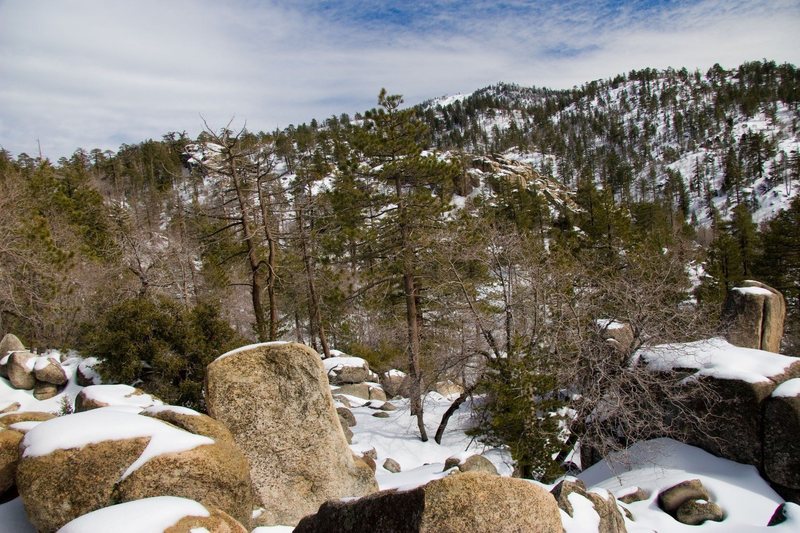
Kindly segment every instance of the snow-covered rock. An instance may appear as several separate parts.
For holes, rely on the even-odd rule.
[[[135,387],[119,384],[121,385],[93,385],[85,387],[76,397],[75,406],[75,411],[80,412],[98,408],[112,406],[122,408],[127,408],[132,412],[138,412],[149,407],[164,404],[160,400]]]
[[[731,289],[727,296],[723,318],[726,323],[728,340],[734,345],[779,353],[786,314],[786,302],[780,292],[762,283],[746,279],[741,286]]]
[[[137,415],[106,407],[56,418],[41,423],[26,433],[21,444],[22,456],[17,469],[17,486],[32,524],[41,531],[54,531],[72,519],[115,502],[126,501],[167,494],[195,499],[222,509],[239,520],[250,520],[250,483],[247,461],[235,448],[203,435],[194,434],[151,417]]]

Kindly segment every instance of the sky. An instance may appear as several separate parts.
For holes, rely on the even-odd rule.
[[[749,60],[768,59],[800,65],[800,0],[611,1],[471,0],[272,0],[0,0],[0,147],[14,155],[42,153],[53,160],[70,155],[76,148],[112,150],[175,131],[197,136],[205,121],[214,129],[230,123],[260,132],[372,108],[382,86],[413,104],[439,96],[469,92],[501,81],[561,89],[645,67],[699,68],[704,72],[716,62],[729,69]]]

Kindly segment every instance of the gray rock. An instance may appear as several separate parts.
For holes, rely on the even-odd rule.
[[[445,462],[444,471],[457,467],[460,472],[468,472],[473,471],[489,473],[496,476],[498,473],[493,463],[483,456],[475,454],[462,461],[459,457],[450,457]]]
[[[405,373],[395,370],[391,370],[380,375],[380,383],[385,392],[388,397],[408,397],[410,393],[410,379]]]
[[[376,418],[388,418],[390,417],[389,413],[383,411],[379,411],[372,414],[372,416]]]
[[[599,517],[598,533],[622,533],[626,532],[625,522],[614,497],[609,494],[606,498],[594,492],[587,491],[584,483],[579,480],[562,480],[550,491],[557,503],[558,507],[570,516],[574,518],[574,509],[569,499],[570,494],[576,494],[590,501]]]
[[[50,383],[43,382],[37,381],[35,385],[33,390],[33,394],[36,399],[41,401],[52,398],[58,394],[59,390],[58,386]]]
[[[662,510],[674,516],[677,511],[685,502],[693,500],[701,500],[710,501],[711,499],[709,494],[699,479],[695,479],[682,482],[664,490],[658,496],[658,503]]]
[[[641,488],[637,488],[636,491],[626,494],[623,496],[618,498],[620,501],[626,504],[634,503],[634,502],[647,500],[650,497],[650,493],[646,490]]]
[[[365,383],[359,383],[344,385],[333,390],[333,393],[337,395],[343,395],[341,394],[352,396],[366,400],[377,400],[386,401],[386,396],[383,390],[379,387]]]
[[[709,520],[718,522],[723,520],[724,514],[721,508],[716,503],[703,500],[688,500],[681,505],[677,510],[675,518],[681,523],[689,525],[699,525]]]
[[[780,292],[760,282],[747,280],[739,287],[735,287],[728,293],[723,314],[723,319],[727,332],[728,341],[735,345],[750,348],[759,349],[779,353],[786,313],[786,303]]]
[[[770,481],[792,489],[800,489],[800,396],[791,397],[781,396],[772,396],[766,400],[764,405],[763,462],[763,470]]]
[[[383,464],[383,468],[388,471],[392,473],[396,473],[401,472],[401,466],[394,460],[388,457]]]

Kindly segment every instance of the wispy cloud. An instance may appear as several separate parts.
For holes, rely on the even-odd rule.
[[[233,115],[253,129],[264,130],[371,107],[381,86],[404,94],[410,103],[447,93],[469,91],[499,81],[561,88],[645,66],[707,68],[717,62],[729,67],[746,60],[766,58],[797,63],[800,55],[800,4],[795,0],[740,0],[604,2],[487,1],[314,1],[306,0],[213,2],[209,0],[187,1],[0,0],[0,145],[14,153],[34,151],[38,137],[46,154],[55,157],[71,153],[78,146],[116,149],[120,141],[135,142],[173,130],[198,133],[201,114],[212,124],[226,123]]]

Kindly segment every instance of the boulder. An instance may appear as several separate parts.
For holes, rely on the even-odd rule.
[[[628,492],[625,494],[618,496],[618,500],[626,504],[630,504],[635,502],[647,500],[650,496],[650,492],[646,490],[636,486],[635,490]]]
[[[348,408],[344,407],[337,407],[336,410],[339,418],[343,420],[345,424],[349,427],[353,427],[357,424],[354,416],[352,412]]]
[[[126,530],[147,532],[186,533],[201,531],[220,533],[246,533],[247,529],[226,513],[211,506],[205,506],[191,499],[168,496],[161,496],[142,499],[110,506],[88,513],[69,522],[58,533],[84,533],[88,531],[114,530],[120,527]]]
[[[26,434],[21,445],[22,457],[17,469],[17,487],[32,524],[40,531],[53,531],[79,516],[115,503],[167,495],[190,498],[223,510],[241,522],[249,523],[252,506],[251,488],[247,461],[241,453],[230,444],[192,433],[157,419],[108,408],[100,408],[42,422]]]
[[[93,385],[85,387],[77,396],[75,400],[75,412],[82,412],[102,407],[115,406],[122,406],[131,407],[132,410],[139,409],[144,409],[156,405],[162,405],[161,401],[139,389],[128,385],[119,384],[117,385]]]
[[[354,435],[350,428],[345,425],[342,425],[343,433],[344,433],[347,444],[351,444],[352,443],[352,439]],[[341,422],[341,417],[340,420]]]
[[[21,422],[41,422],[50,420],[57,417],[53,413],[33,411],[26,411],[24,412],[13,412],[0,416],[0,426],[9,427],[13,424]]]
[[[724,514],[721,508],[716,503],[704,500],[689,500],[680,505],[676,512],[675,517],[679,522],[689,525],[699,525],[709,520],[718,522],[723,520]]]
[[[37,380],[34,386],[33,390],[33,394],[34,398],[41,401],[49,399],[55,397],[59,392],[59,387],[51,383],[43,382]]]
[[[371,380],[373,375],[366,360],[356,357],[331,357],[322,361],[330,383],[335,385],[352,384],[365,382]]]
[[[16,471],[18,462],[20,457],[19,449],[19,445],[23,437],[22,433],[6,429],[0,428],[0,494],[3,494],[15,484]]]
[[[658,503],[661,509],[674,516],[679,508],[686,502],[692,500],[699,500],[710,501],[711,497],[699,479],[694,479],[681,482],[660,492],[658,496]]]
[[[372,416],[376,418],[390,418],[390,414],[387,412],[383,411],[379,411],[372,414]]]
[[[41,357],[36,362],[34,366],[34,374],[37,381],[59,386],[65,384],[67,381],[67,375],[60,362],[55,357]]]
[[[8,413],[16,412],[20,409],[21,405],[19,402],[13,402],[9,404],[0,409],[0,415]]]
[[[493,463],[483,456],[479,455],[471,455],[465,459],[459,456],[455,456],[448,458],[445,462],[444,469],[445,471],[456,466],[460,472],[469,472],[473,471],[480,472],[485,472],[496,476],[498,473]]]
[[[366,400],[375,400],[386,401],[386,395],[382,389],[377,384],[365,383],[358,383],[356,384],[349,384],[341,386],[333,390],[333,394],[340,395],[345,395],[352,396]]]
[[[14,334],[8,333],[0,340],[0,357],[4,357],[6,355],[10,352],[15,351],[25,351],[26,349],[18,337],[17,338]]]
[[[780,292],[760,282],[748,280],[743,282],[742,286],[731,289],[727,296],[723,313],[723,321],[727,330],[727,338],[729,342],[738,346],[758,349],[779,353],[786,314],[786,303]]]
[[[634,335],[633,330],[630,324],[608,319],[598,319],[597,324],[599,332],[603,339],[617,351],[626,354],[630,352],[634,339]]]
[[[9,359],[9,353],[16,351],[25,351],[26,349],[19,339],[14,335],[9,333],[4,336],[2,340],[0,340],[0,377],[8,378],[8,374],[7,367]]]
[[[26,390],[31,390],[35,387],[36,380],[33,373],[36,356],[28,351],[20,351],[18,352],[12,352],[8,360],[7,368],[8,378],[14,388]]]
[[[384,469],[392,473],[396,473],[401,472],[401,466],[393,459],[387,458],[382,465]]]
[[[97,385],[101,383],[100,376],[94,368],[99,362],[97,358],[89,357],[80,362],[75,373],[75,378],[78,385],[85,387],[93,385]]]
[[[326,374],[318,354],[308,347],[297,343],[264,343],[235,350],[218,358],[208,366],[206,377],[206,400],[209,413],[228,428],[250,462],[254,488],[258,502],[265,510],[258,519],[259,525],[293,525],[304,516],[313,512],[327,499],[363,496],[378,490],[374,475],[367,465],[356,463],[349,448],[335,409]]]
[[[560,513],[554,499],[543,489],[527,481],[490,475],[478,471],[450,476],[429,482],[425,486],[406,491],[389,490],[348,502],[337,500],[325,502],[316,514],[305,517],[295,529],[295,533],[371,533],[377,531],[384,533],[434,532],[441,533],[494,533],[500,531],[516,531],[529,533],[562,532]]]
[[[602,494],[595,491],[588,491],[584,483],[579,480],[562,480],[550,491],[557,503],[558,507],[571,517],[575,517],[575,511],[570,500],[570,495],[577,495],[590,501],[599,518],[598,533],[622,533],[626,531],[625,522],[614,497],[606,492]]]
[[[763,470],[769,480],[782,486],[794,489],[800,489],[800,377],[787,381],[780,385],[765,402],[764,410],[763,459]]]
[[[464,388],[460,385],[450,380],[438,381],[440,382],[435,383],[432,390],[444,396],[457,396],[464,392]]]
[[[383,373],[380,377],[380,383],[387,396],[391,398],[399,396],[402,397],[409,397],[411,384],[409,378],[406,373],[395,369],[393,369]]]

